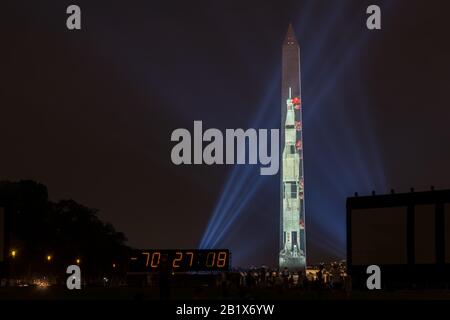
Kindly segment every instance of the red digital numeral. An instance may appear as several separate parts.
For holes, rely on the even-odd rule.
[[[217,262],[217,267],[224,267],[226,263],[227,253],[225,252],[220,252],[218,253]]]
[[[142,254],[146,256],[146,266],[147,268],[149,263],[150,253],[148,252],[142,252]]]
[[[173,260],[173,268],[177,268],[181,266],[178,264],[177,263],[181,261],[183,256],[183,253],[181,252],[176,252],[176,256],[179,256],[177,257]]]
[[[160,253],[158,252],[154,252],[152,255],[151,263],[151,267],[153,268],[157,268],[160,262]]]
[[[215,262],[215,252],[209,252],[206,259],[206,267],[213,267]]]
[[[185,252],[187,253],[185,254],[190,256],[190,260],[189,265],[191,267],[193,263],[193,256],[194,256],[193,252]]]

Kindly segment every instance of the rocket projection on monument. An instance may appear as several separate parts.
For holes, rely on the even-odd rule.
[[[293,30],[290,24],[282,48],[282,76],[281,131],[281,149],[280,194],[280,242],[279,263],[280,269],[287,268],[295,272],[306,268],[305,208],[303,157],[303,141],[302,108],[300,81],[300,49]]]

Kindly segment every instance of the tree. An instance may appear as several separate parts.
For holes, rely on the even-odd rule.
[[[20,252],[14,265],[19,273],[42,273],[51,271],[57,274],[63,274],[68,265],[75,264],[78,259],[82,266],[83,274],[94,278],[110,273],[113,264],[124,266],[127,258],[129,249],[125,244],[127,240],[124,234],[116,231],[111,224],[102,222],[98,216],[98,210],[86,207],[72,200],[62,200],[56,203],[49,201],[47,189],[44,185],[33,181],[23,181],[15,182],[5,181],[0,183],[0,205],[5,207],[11,215],[11,228],[10,233],[11,247],[16,248]],[[52,256],[51,263],[44,258],[48,255]]]

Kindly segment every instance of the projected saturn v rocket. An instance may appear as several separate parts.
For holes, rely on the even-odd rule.
[[[282,150],[281,161],[281,199],[280,208],[281,212],[279,265],[281,269],[286,268],[297,271],[306,268],[305,212],[303,154],[302,104],[300,82],[300,49],[293,30],[290,24],[282,48],[282,101],[281,124],[281,146]]]

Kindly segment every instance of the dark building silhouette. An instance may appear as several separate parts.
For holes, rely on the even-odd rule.
[[[7,226],[8,222],[7,211],[5,207],[0,203],[0,279],[7,276],[7,272],[8,270],[7,265],[9,254],[9,238],[8,234],[9,234]]]
[[[358,196],[347,199],[347,256],[348,272],[352,277],[354,287],[365,288],[368,276],[366,272],[368,265],[378,265],[381,270],[381,280],[383,288],[398,287],[436,287],[447,286],[450,282],[450,190],[432,191],[425,192],[413,192],[401,194],[392,193],[386,195]]]
[[[2,263],[4,261],[5,257],[5,217],[4,208],[2,207],[0,207],[0,263]]]

